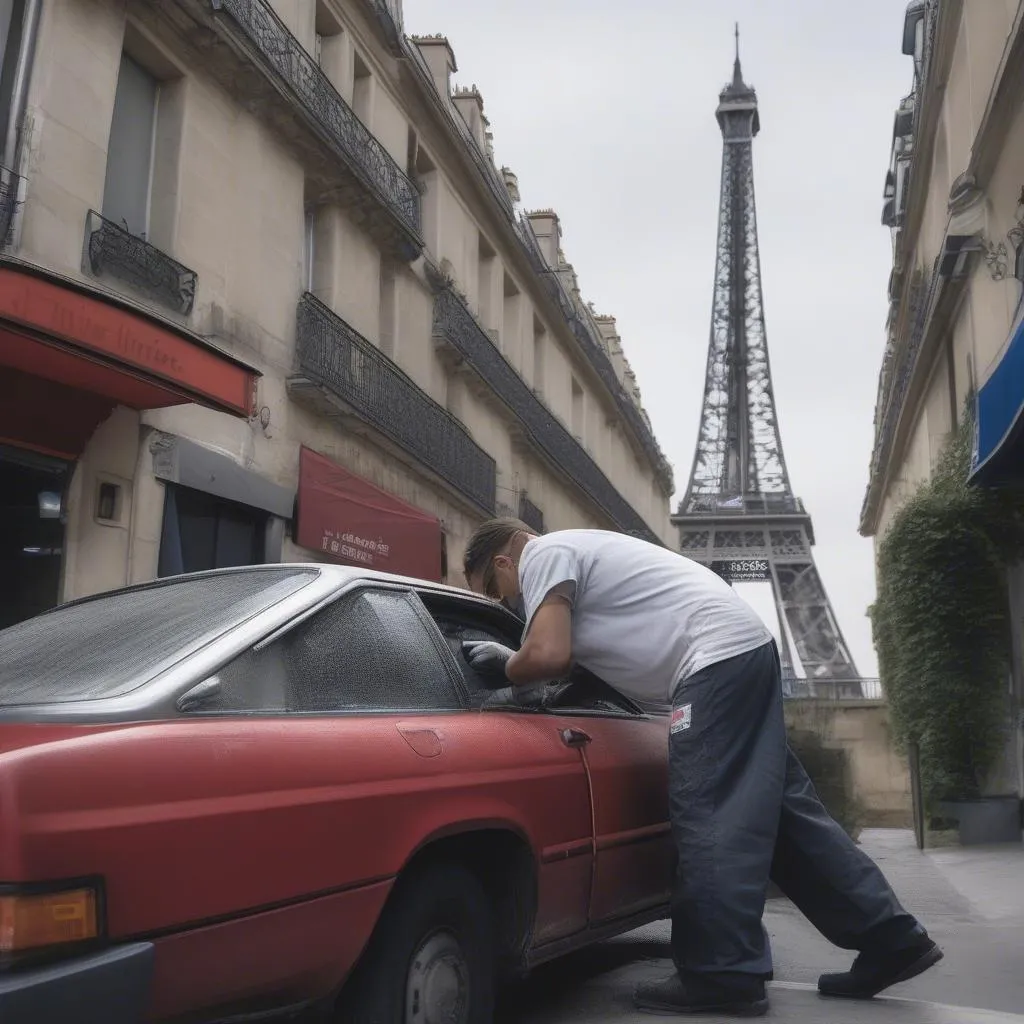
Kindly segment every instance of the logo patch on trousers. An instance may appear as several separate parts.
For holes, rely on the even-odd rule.
[[[692,719],[692,704],[687,704],[673,710],[670,722],[670,734],[675,734],[690,728]]]

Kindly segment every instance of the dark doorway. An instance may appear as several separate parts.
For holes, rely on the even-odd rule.
[[[167,484],[166,490],[158,572],[161,577],[210,569],[263,563],[268,514],[260,510],[188,488]]]
[[[64,535],[63,499],[70,472],[70,464],[0,445],[0,596],[0,630],[52,608],[59,602]]]

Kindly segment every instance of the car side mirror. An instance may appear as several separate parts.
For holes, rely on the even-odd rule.
[[[179,712],[200,711],[205,703],[220,695],[222,688],[220,676],[214,675],[201,682],[178,698],[176,705]]]

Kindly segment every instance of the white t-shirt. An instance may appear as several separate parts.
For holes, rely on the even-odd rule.
[[[518,568],[527,624],[550,591],[558,587],[572,602],[572,643],[574,660],[628,697],[647,702],[670,702],[677,684],[707,666],[753,650],[771,641],[772,636],[757,614],[724,580],[707,568],[671,550],[618,533],[595,530],[570,530],[551,533],[526,542]]]

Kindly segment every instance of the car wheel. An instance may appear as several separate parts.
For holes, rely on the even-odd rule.
[[[492,909],[480,882],[469,870],[453,865],[433,865],[399,880],[365,952],[339,1000],[338,1021],[347,1024],[488,1024],[492,1021],[494,974]]]

